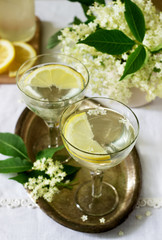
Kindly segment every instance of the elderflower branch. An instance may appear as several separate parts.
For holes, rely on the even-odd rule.
[[[74,180],[75,175],[80,168],[70,165],[63,163],[66,157],[67,156],[61,155],[53,155],[57,152],[63,149],[64,147],[63,145],[55,148],[47,148],[40,152],[36,156],[36,161],[33,163],[30,159],[27,154],[27,150],[24,142],[22,138],[15,134],[9,133],[0,133],[0,153],[7,156],[11,156],[10,158],[0,161],[0,173],[17,173],[17,175],[10,178],[24,185],[30,192],[34,200],[36,200],[41,197],[42,197],[50,203],[53,199],[54,194],[59,193],[60,189],[65,188],[71,189],[74,184]],[[23,159],[25,155],[26,159]]]
[[[105,6],[95,3],[93,6],[89,7],[88,14],[93,14],[96,18],[87,24],[81,23],[77,25],[73,24],[70,28],[68,27],[61,30],[61,35],[59,36],[60,42],[61,52],[68,55],[78,58],[87,68],[91,77],[89,84],[88,89],[91,94],[106,96],[127,103],[131,95],[131,88],[138,88],[146,93],[146,97],[148,101],[154,100],[156,96],[162,97],[162,61],[161,63],[162,53],[160,52],[162,39],[161,40],[162,32],[161,27],[162,17],[162,13],[157,11],[150,0],[132,0],[141,10],[144,16],[145,24],[145,34],[142,43],[135,38],[130,29],[126,21],[124,14],[125,8],[123,3],[119,0],[112,2],[108,2]],[[93,47],[83,44],[77,44],[79,40],[83,40],[95,32],[98,28],[106,30],[118,29],[135,42],[135,45],[127,52],[122,53],[121,55],[112,55],[98,51]],[[123,81],[119,81],[124,72],[129,56],[136,50],[136,55],[133,56],[136,61],[134,65],[137,66],[138,59],[138,54],[142,60],[137,71],[126,76]],[[129,67],[126,73],[130,73],[131,69]]]
[[[43,198],[49,202],[53,200],[54,195],[59,193],[60,192],[60,188],[65,187],[70,189],[73,183],[69,180],[65,180],[65,176],[67,179],[68,173],[66,170],[67,168],[62,164],[58,161],[53,161],[53,159],[51,158],[43,158],[35,161],[32,168],[32,171],[38,171],[38,175],[33,177],[29,177],[28,181],[24,183],[24,187],[29,190],[32,197],[35,201],[39,198]],[[70,168],[74,171],[79,170],[74,167],[69,165],[68,164],[68,169],[71,169]]]

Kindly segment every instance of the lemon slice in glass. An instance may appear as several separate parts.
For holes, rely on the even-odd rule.
[[[29,44],[24,42],[13,42],[13,45],[15,49],[15,57],[10,66],[9,67],[9,76],[11,77],[15,77],[18,69],[19,69],[21,65],[29,59],[36,56],[36,52],[34,48]],[[21,69],[22,70],[18,73],[21,74],[27,70],[32,67],[35,61],[34,59],[33,61],[29,61],[29,63],[25,65],[25,67]]]
[[[27,76],[24,82],[24,84],[37,87],[43,87],[41,88],[54,86],[60,89],[65,89],[76,88],[83,89],[84,87],[85,82],[83,77],[80,73],[73,69],[67,66],[58,64],[48,64],[50,65],[43,66],[38,68],[31,73]]]
[[[2,39],[0,39],[0,73],[2,73],[8,70],[9,65],[10,65],[13,60],[15,56],[15,50],[13,45],[10,41]]]
[[[94,137],[94,133],[93,135],[92,129],[88,120],[87,115],[85,112],[81,112],[83,113],[76,114],[70,117],[66,123],[63,132],[65,137],[69,143],[67,147],[68,147],[68,151],[72,153],[75,156],[83,160],[95,163],[100,163],[109,162],[110,157],[111,156],[107,154],[107,152],[97,141],[93,139]],[[87,152],[87,153],[77,150],[78,149],[83,150],[83,151]],[[77,148],[77,149],[73,148],[70,144]],[[93,154],[91,156],[90,152],[91,153]]]

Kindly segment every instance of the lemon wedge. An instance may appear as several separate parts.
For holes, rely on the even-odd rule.
[[[10,66],[9,67],[9,77],[15,77],[17,72],[17,71],[24,62],[31,58],[36,56],[36,52],[34,48],[29,44],[24,42],[13,42],[13,45],[15,49],[15,57]],[[21,74],[27,70],[31,67],[32,67],[35,61],[34,59],[33,61],[29,61],[28,64],[25,65],[19,73],[20,74]]]
[[[15,56],[15,50],[11,42],[7,40],[1,39],[0,40],[0,73],[2,73],[8,70],[9,65],[10,65],[13,60]]]
[[[84,88],[84,84],[85,82],[81,74],[73,69],[67,66],[58,64],[50,64],[38,68],[28,75],[24,82],[27,85],[38,87],[43,87],[41,88],[55,86],[60,89],[64,89],[77,88],[82,89]]]
[[[68,142],[70,143],[77,148],[78,148],[78,150],[73,147],[69,144],[65,146],[67,147],[69,152],[70,152],[76,157],[83,160],[95,163],[100,163],[109,162],[110,156],[111,155],[108,155],[106,151],[97,141],[93,139],[94,137],[91,126],[88,120],[87,115],[85,112],[81,112],[83,113],[76,114],[70,117],[66,123],[63,131],[64,135]],[[85,153],[79,150],[79,149],[84,151],[88,153]],[[102,153],[103,154],[105,155],[103,157]],[[93,153],[92,155],[89,153]]]

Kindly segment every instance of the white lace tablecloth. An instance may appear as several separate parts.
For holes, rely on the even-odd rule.
[[[143,181],[142,189],[140,199],[138,205],[135,209],[129,216],[127,220],[119,226],[112,230],[104,233],[96,234],[90,234],[74,231],[60,225],[47,216],[45,213],[32,203],[23,186],[14,181],[7,179],[12,175],[6,174],[0,174],[0,239],[5,240],[65,240],[77,239],[79,240],[112,239],[147,240],[162,240],[162,176],[162,99],[157,99],[150,104],[143,107],[134,109],[140,121],[140,134],[136,146],[141,160]],[[36,15],[39,16],[42,22],[42,52],[47,52],[46,47],[48,38],[58,29],[67,25],[67,23],[72,22],[74,15],[84,17],[79,4],[69,2],[65,0],[36,0]],[[0,132],[13,132],[18,119],[25,106],[20,100],[20,96],[18,91],[16,85],[0,85]],[[0,159],[4,159],[1,154]]]

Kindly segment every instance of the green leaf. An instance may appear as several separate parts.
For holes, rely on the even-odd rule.
[[[155,73],[160,72],[161,72],[161,69],[159,68],[154,67],[153,70],[153,72],[157,72]]]
[[[36,159],[40,159],[45,157],[46,158],[52,158],[55,153],[63,149],[64,147],[64,145],[61,145],[61,146],[54,148],[49,148],[45,149],[42,151],[38,152],[37,156],[36,154]]]
[[[108,30],[100,29],[90,35],[84,40],[77,42],[80,43],[86,44],[93,47],[94,47],[99,51],[113,55],[118,55],[123,53],[131,49],[135,43],[135,42],[126,36],[122,31],[118,30]]]
[[[87,12],[89,8],[89,6],[91,6],[94,2],[94,0],[70,0],[68,1],[75,2],[79,2],[81,5],[84,13],[87,18],[88,18]]]
[[[25,158],[28,159],[28,157],[26,147],[22,139],[22,138],[15,134],[9,133],[0,133],[0,153],[7,156],[19,157],[23,159]]]
[[[23,172],[31,169],[33,165],[32,162],[27,161],[29,160],[23,159],[18,158],[20,157],[16,157],[14,158],[10,158],[5,160],[1,160],[0,163],[0,173],[12,173]]]
[[[89,9],[89,7],[83,4],[81,4],[82,7],[85,15],[87,18],[87,20],[83,23],[87,24],[94,21],[95,18],[96,20],[96,16],[92,15],[94,14],[88,15],[87,12]]]
[[[70,0],[68,1],[74,2],[78,2],[82,4],[84,4],[88,6],[90,6],[94,4],[94,2],[98,2],[98,3],[106,5],[105,4],[105,0]]]
[[[77,2],[81,4],[83,10],[86,17],[90,20],[91,16],[90,18],[88,14],[87,16],[87,12],[89,8],[89,6],[91,6],[95,3],[93,2],[98,2],[100,4],[104,4],[105,6],[105,0],[68,0],[72,2]]]
[[[26,183],[27,181],[28,183],[29,178],[38,178],[38,176],[43,176],[43,177],[48,179],[50,178],[49,175],[47,175],[44,171],[32,170],[32,171],[20,173],[18,173],[18,175],[14,177],[9,178],[13,180],[14,180],[22,184]],[[68,180],[72,181],[74,178],[76,174],[79,170],[80,169],[79,167],[75,167],[70,165],[63,165],[64,167],[63,171],[64,170],[66,172],[67,176],[64,178],[64,182],[66,182],[66,180]],[[62,187],[64,184],[63,182]]]
[[[99,2],[97,3],[102,4],[106,5],[105,0],[94,0],[94,2]]]
[[[84,13],[87,18],[90,16],[86,14],[88,13],[87,12],[89,8],[89,6],[85,4],[81,4],[82,8]]]
[[[74,21],[69,24],[72,24],[78,25],[82,23],[83,23],[76,15],[73,20]]]
[[[162,49],[162,44],[159,44],[159,45],[152,49],[151,48],[151,53],[154,53],[152,54],[160,52]]]
[[[14,180],[22,184],[26,184],[24,183],[28,182],[29,178],[38,178],[38,176],[43,176],[43,177],[48,179],[50,177],[43,171],[33,170],[29,172],[20,173],[16,176],[11,178],[10,179]]]
[[[144,47],[141,45],[137,47],[134,52],[130,55],[129,56],[127,60],[124,72],[121,78],[119,79],[122,80],[129,74],[133,73],[137,71],[141,68],[145,61],[146,56],[146,52]]]
[[[17,176],[9,178],[9,179],[14,180],[22,184],[26,184],[24,183],[28,182],[28,177],[26,173],[20,173],[22,174],[18,174]]]
[[[86,16],[88,19],[84,22],[77,17],[75,15],[73,22],[72,21],[69,25],[73,24],[78,25],[82,23],[87,24],[90,22],[94,21],[95,17],[96,18],[94,15],[88,16],[90,15],[86,15]]]
[[[94,15],[90,15],[92,16],[88,16],[88,19],[83,23],[87,24],[94,21],[96,18]]]
[[[142,42],[145,35],[145,23],[144,16],[141,10],[136,4],[129,0],[125,0],[125,18],[132,33],[136,39],[137,40],[140,42]]]
[[[63,166],[63,171],[65,171],[67,175],[70,175],[77,172],[78,170],[79,172],[80,167],[76,167],[71,165],[65,164]]]
[[[62,35],[62,33],[60,29],[59,31],[54,34],[49,38],[47,46],[47,49],[50,49],[56,47],[60,42],[61,41],[57,38],[61,35]]]
[[[48,174],[45,173],[45,171],[35,170],[33,170],[29,172],[24,173],[29,177],[27,178],[38,178],[38,176],[43,176],[43,177],[48,179],[49,178],[50,178]]]
[[[64,167],[63,170],[65,171],[67,175],[64,179],[65,183],[67,181],[65,180],[70,180],[71,181],[75,178],[76,174],[80,169],[80,167],[76,167],[71,165],[64,164],[63,167]]]

